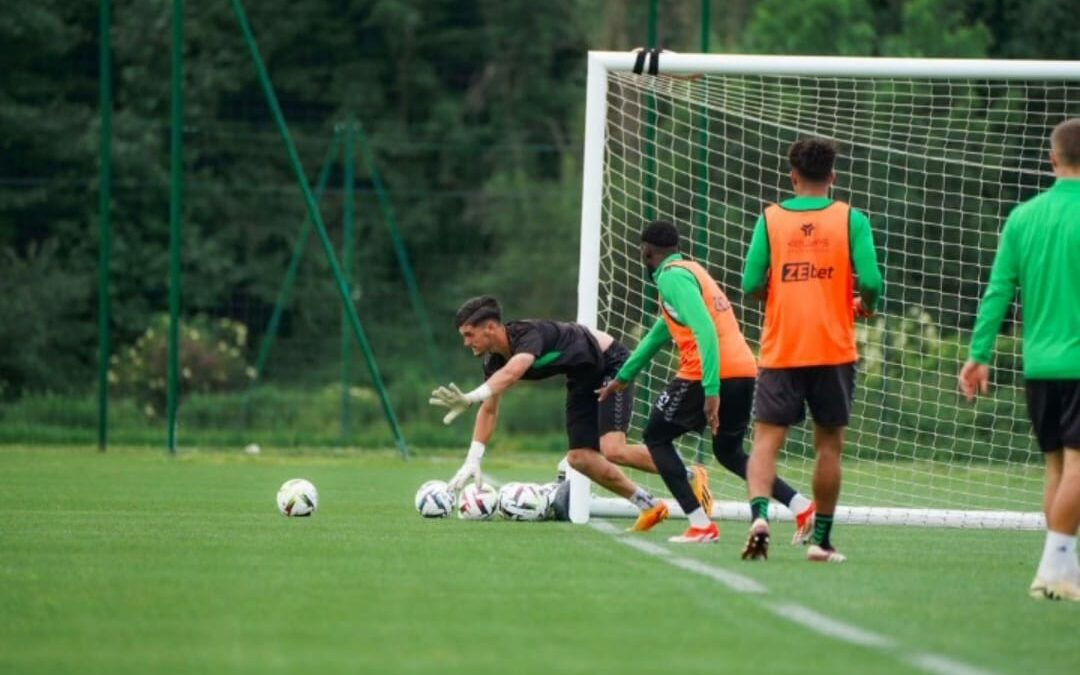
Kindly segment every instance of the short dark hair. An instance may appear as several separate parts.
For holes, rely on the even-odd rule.
[[[660,248],[669,249],[677,248],[679,244],[679,236],[678,231],[674,224],[666,220],[654,220],[647,225],[641,232],[641,242],[648,243]]]
[[[484,295],[471,298],[465,301],[456,312],[455,319],[455,327],[459,328],[464,325],[476,325],[487,320],[494,320],[501,324],[502,311],[497,299],[489,295]]]
[[[1051,135],[1051,148],[1061,163],[1070,167],[1080,167],[1080,118],[1072,118],[1058,124],[1054,129]]]
[[[788,157],[791,168],[798,172],[801,177],[812,182],[820,182],[825,180],[831,175],[838,150],[837,143],[830,139],[815,137],[799,139],[790,148]]]

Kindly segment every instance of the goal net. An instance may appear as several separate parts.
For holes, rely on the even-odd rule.
[[[868,213],[886,285],[879,316],[858,323],[859,369],[855,409],[846,439],[840,521],[982,527],[1042,528],[1043,462],[1030,434],[1023,394],[1019,310],[1015,307],[998,339],[990,393],[971,406],[958,394],[957,379],[1004,220],[1013,206],[1052,184],[1047,139],[1054,124],[1080,113],[1080,63],[726,56],[663,54],[643,59],[624,53],[591,53],[589,67],[578,319],[614,335],[632,348],[657,318],[656,292],[640,264],[638,236],[644,224],[654,218],[670,219],[681,229],[684,253],[704,264],[730,296],[747,339],[757,351],[762,305],[740,293],[741,272],[753,225],[766,204],[791,197],[787,151],[794,139],[810,135],[834,138],[841,146],[834,197]],[[716,463],[707,440],[691,433],[677,446],[684,460],[708,463],[721,517],[748,518],[745,484]],[[662,352],[640,376],[630,439],[639,442],[650,405],[678,368],[674,349]],[[809,421],[791,429],[778,474],[809,497],[814,457]],[[591,494],[575,488],[572,507],[579,521],[588,515],[633,515],[633,507],[596,487]],[[659,495],[669,496],[658,476],[633,473],[633,478]],[[776,517],[791,517],[783,508],[775,506]]]

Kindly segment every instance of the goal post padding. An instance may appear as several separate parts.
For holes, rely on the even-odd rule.
[[[800,136],[825,136],[840,142],[834,195],[869,215],[886,287],[879,315],[856,326],[860,355],[855,408],[846,439],[840,521],[978,527],[1042,527],[1043,463],[1030,435],[1023,394],[1019,311],[1009,317],[997,343],[993,391],[972,406],[961,400],[955,383],[1004,221],[1012,207],[1052,184],[1047,139],[1055,123],[1080,114],[1080,63],[1066,62],[659,54],[656,75],[632,72],[638,57],[632,53],[591,52],[588,59],[578,321],[608,332],[633,349],[656,318],[655,290],[640,263],[638,235],[650,216],[671,219],[683,232],[684,250],[702,262],[728,293],[749,342],[757,349],[762,317],[760,304],[739,292],[744,257],[756,219],[766,204],[792,197],[786,156],[789,145]],[[707,440],[690,433],[677,444],[684,460],[709,459],[720,517],[747,518],[745,484],[715,464]],[[809,425],[793,426],[779,465],[779,474],[809,497],[814,453]],[[639,441],[651,401],[674,375],[678,356],[668,349],[641,374],[629,440]],[[571,513],[579,523],[594,515],[634,515],[630,504],[579,480],[573,483]],[[631,471],[632,479],[667,497],[667,490],[656,476]]]

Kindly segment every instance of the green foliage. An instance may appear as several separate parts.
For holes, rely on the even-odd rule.
[[[205,317],[197,317],[179,326],[179,390],[182,398],[195,393],[203,394],[236,391],[247,385],[255,375],[254,369],[247,365],[244,354],[247,343],[248,330],[244,324],[227,319],[212,320]],[[160,416],[165,412],[167,393],[169,329],[169,315],[159,315],[135,342],[112,357],[109,372],[109,380],[119,394],[131,397],[149,418]]]
[[[85,373],[90,354],[84,351],[94,335],[93,317],[88,313],[89,290],[77,274],[64,263],[56,240],[50,240],[43,244],[29,243],[24,255],[10,248],[0,248],[0,328],[0,400],[17,396],[28,390],[66,391],[83,389],[88,383],[77,376]]]
[[[874,45],[875,37],[872,12],[867,0],[804,0],[800,2],[789,2],[785,0],[761,0],[756,6],[744,37],[746,51],[763,54],[811,54],[857,56],[869,54]]]

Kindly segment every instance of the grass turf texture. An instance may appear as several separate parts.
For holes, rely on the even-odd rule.
[[[995,673],[1076,673],[1080,667],[1075,635],[1080,606],[1032,601],[1025,592],[1043,543],[1041,533],[838,526],[834,540],[851,559],[846,566],[810,565],[802,560],[803,550],[786,546],[791,524],[777,524],[772,560],[761,565],[738,561],[746,524],[725,522],[720,545],[681,548],[678,553],[752,577],[769,588],[766,596],[740,594],[627,547],[594,530],[561,523],[430,521],[419,518],[410,504],[415,490],[425,479],[450,476],[458,458],[423,458],[404,463],[389,454],[274,457],[197,453],[171,458],[156,450],[118,450],[102,455],[88,449],[0,446],[0,475],[4,475],[5,513],[0,523],[0,672],[156,673],[185,672],[277,673],[698,673],[917,672],[898,650],[876,650],[837,641],[776,618],[763,602],[796,602],[830,617],[893,638],[902,646],[936,653]],[[308,477],[320,488],[320,510],[312,519],[283,519],[273,506],[276,488],[291,477]],[[485,467],[502,480],[548,480],[554,469],[551,457],[495,458]],[[659,544],[686,525],[676,520],[641,538]]]

